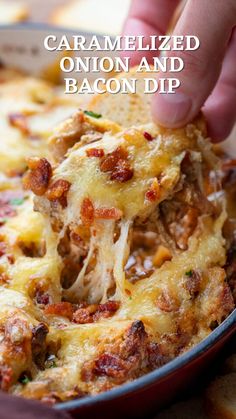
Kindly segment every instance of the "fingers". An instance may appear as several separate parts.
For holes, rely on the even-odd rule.
[[[144,36],[144,45],[148,44],[150,35],[163,35],[166,31],[176,7],[180,0],[133,0],[131,6],[123,31],[123,35]],[[131,65],[137,64],[141,59],[144,56],[151,61],[153,55],[153,51],[138,51],[130,52],[130,50],[128,55],[131,57]],[[125,56],[127,55],[124,51],[121,55]]]
[[[207,120],[209,134],[213,140],[217,141],[225,139],[230,133],[236,120],[236,29],[235,27],[225,57],[220,77],[218,82],[212,93],[207,100],[203,110]]]
[[[175,94],[154,94],[152,106],[154,120],[165,126],[172,127],[177,127],[182,126],[192,120],[197,114],[214,87],[221,71],[221,66],[231,32],[235,23],[236,7],[234,0],[227,0],[227,7],[225,7],[225,2],[218,0],[192,0],[187,2],[182,14],[175,28],[173,35],[196,35],[200,40],[200,47],[195,51],[170,51],[167,56],[179,56],[185,61],[185,68],[177,75],[182,85],[177,89]],[[171,77],[171,74],[165,73],[160,73],[158,77]]]

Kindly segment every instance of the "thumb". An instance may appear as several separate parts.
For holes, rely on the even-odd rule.
[[[194,51],[169,51],[168,56],[177,56],[183,59],[184,63],[184,69],[178,75],[181,84],[174,94],[155,94],[153,98],[152,107],[153,119],[162,125],[170,127],[176,127],[183,126],[194,118],[197,114],[214,87],[219,76],[223,59],[232,29],[235,23],[236,8],[233,0],[227,1],[227,7],[225,7],[225,2],[212,0],[192,0],[187,2],[180,18],[175,28],[173,35],[194,35],[198,37],[200,41],[200,47]],[[162,77],[166,78],[174,75],[159,72],[158,78]]]

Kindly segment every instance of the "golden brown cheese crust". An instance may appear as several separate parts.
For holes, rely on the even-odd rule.
[[[0,382],[2,390],[51,403],[67,400],[107,390],[137,377],[164,364],[200,341],[234,309],[232,294],[226,279],[226,272],[233,284],[234,266],[229,255],[226,267],[226,251],[229,246],[222,233],[226,215],[219,200],[208,200],[213,191],[210,174],[218,162],[203,136],[200,122],[180,130],[165,130],[152,124],[123,130],[116,124],[80,111],[53,132],[50,142],[54,155],[54,162],[44,141],[37,146],[37,159],[32,159],[31,142],[29,153],[19,147],[14,154],[8,145],[4,155],[0,153],[1,170],[0,185],[0,335]],[[18,116],[10,119],[11,129],[20,131],[23,143],[28,140],[29,133],[25,119]],[[34,204],[31,192],[22,188],[22,176],[15,176],[24,169],[23,153],[28,158],[30,171],[23,177],[25,186],[30,187],[37,196]],[[41,111],[41,121],[48,115]],[[58,100],[51,96],[50,103]],[[40,212],[33,211],[33,204]],[[32,81],[25,80],[26,85]]]

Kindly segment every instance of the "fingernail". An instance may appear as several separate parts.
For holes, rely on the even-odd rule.
[[[192,101],[190,97],[181,92],[173,94],[158,94],[154,95],[152,102],[152,111],[155,122],[156,121],[162,125],[170,127],[180,126],[182,122],[183,123],[187,122],[189,118],[188,117],[190,113],[192,106]]]

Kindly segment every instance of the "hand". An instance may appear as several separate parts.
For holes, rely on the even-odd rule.
[[[153,98],[152,109],[154,120],[162,125],[170,127],[179,127],[184,125],[194,118],[202,107],[207,120],[209,134],[215,141],[224,139],[228,136],[236,120],[236,0],[188,0],[173,31],[173,35],[197,35],[200,41],[200,49],[193,51],[168,51],[167,56],[179,56],[185,61],[185,68],[177,76],[181,83],[175,94],[155,94]],[[124,29],[124,35],[145,35],[147,44],[149,35],[162,35],[166,32],[179,0],[133,0]],[[141,57],[139,52],[134,52],[131,57],[131,63],[134,65],[138,63]],[[171,77],[168,73],[162,74],[158,72],[158,77]],[[150,62],[152,57],[150,50],[146,55]],[[145,51],[140,54],[144,55]]]

